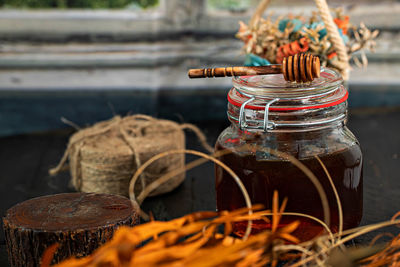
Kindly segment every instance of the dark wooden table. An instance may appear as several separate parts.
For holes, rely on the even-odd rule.
[[[400,108],[381,108],[379,109],[359,109],[350,111],[349,127],[358,138],[362,146],[365,158],[364,171],[364,211],[362,223],[364,225],[390,219],[400,208],[400,178]],[[57,164],[63,153],[72,130],[68,129],[43,133],[5,137],[0,138],[0,177],[2,185],[0,189],[0,213],[2,217],[7,209],[17,203],[38,196],[73,191],[69,186],[69,173],[64,173],[52,178],[48,174],[48,169]],[[165,220],[181,216],[194,211],[215,209],[215,198],[213,166],[210,162],[189,172],[185,181],[181,186],[171,193],[162,196],[146,199],[143,209],[152,212],[158,220]],[[214,143],[218,135],[229,123],[225,121],[213,121],[197,123],[205,132],[209,138],[210,143]],[[7,266],[8,262],[5,248],[3,231],[0,235],[0,266]],[[192,149],[201,149],[193,134],[188,134],[188,147]],[[366,242],[373,235],[367,235],[357,240],[357,242]],[[387,231],[397,233],[395,227],[379,231]],[[191,161],[195,158],[188,155],[187,160]]]

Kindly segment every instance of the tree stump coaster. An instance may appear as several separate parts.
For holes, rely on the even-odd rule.
[[[42,255],[46,248],[55,243],[60,243],[54,258],[53,264],[72,256],[79,257],[88,255],[102,244],[111,239],[114,231],[121,225],[132,226],[139,223],[139,218],[129,199],[120,196],[103,194],[83,193],[67,193],[34,198],[18,204],[9,209],[3,219],[3,224],[9,259],[11,266],[40,266]]]

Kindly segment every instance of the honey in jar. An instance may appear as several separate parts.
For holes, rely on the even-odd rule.
[[[329,204],[330,228],[335,233],[339,228],[339,214],[337,201],[331,184],[320,160],[326,168],[333,182],[341,203],[343,215],[343,230],[358,226],[362,216],[363,195],[362,154],[358,141],[346,126],[348,93],[339,74],[332,69],[325,69],[317,79],[310,83],[288,83],[279,75],[237,77],[233,78],[233,87],[228,94],[228,115],[231,125],[220,134],[215,146],[216,150],[226,150],[230,152],[219,158],[237,174],[248,192],[253,204],[263,204],[266,209],[271,209],[273,192],[278,191],[281,200],[285,197],[289,200],[285,211],[311,215],[323,221],[325,219],[320,194],[305,173],[285,158],[277,157],[271,150],[277,150],[294,157],[307,167],[316,176],[326,195]],[[215,169],[216,179],[217,210],[232,210],[246,206],[243,196],[237,185],[230,175],[220,167],[216,165]],[[294,235],[304,242],[324,232],[323,226],[314,220],[298,216],[282,216],[281,227],[296,220],[301,222]],[[271,227],[264,221],[254,221],[252,225],[252,234]],[[247,222],[234,224],[234,232],[240,236],[244,234]]]

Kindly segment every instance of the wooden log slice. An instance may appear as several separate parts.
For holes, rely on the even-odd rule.
[[[132,226],[139,223],[139,218],[129,199],[120,196],[103,194],[85,193],[67,193],[34,198],[16,205],[9,209],[3,219],[3,224],[9,259],[11,266],[40,266],[42,255],[46,248],[55,243],[60,244],[53,261],[55,263],[72,256],[79,257],[88,255],[101,245],[110,239],[118,226],[123,225]]]

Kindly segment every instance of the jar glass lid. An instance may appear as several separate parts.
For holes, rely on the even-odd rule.
[[[311,82],[305,83],[287,82],[284,78],[282,74],[263,75],[253,76],[242,76],[233,78],[233,86],[241,93],[247,96],[254,96],[257,98],[266,98],[268,99],[278,97],[282,99],[287,98],[293,99],[294,98],[305,97],[328,92],[342,84],[343,82],[341,75],[333,69],[323,68],[320,77],[315,79]]]

